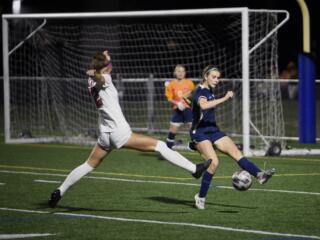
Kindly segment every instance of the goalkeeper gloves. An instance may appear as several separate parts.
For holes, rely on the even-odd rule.
[[[186,108],[183,102],[181,101],[177,103],[177,108],[181,111],[182,111]]]

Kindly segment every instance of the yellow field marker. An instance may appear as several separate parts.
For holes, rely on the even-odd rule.
[[[107,172],[95,171],[90,174],[106,175],[123,176],[131,177],[150,178],[166,179],[179,180],[190,180],[193,178],[189,177],[190,178],[184,177],[186,178],[180,177],[160,176],[155,176],[145,175],[135,174],[123,173]],[[45,168],[32,167],[24,166],[20,166],[4,165],[0,165],[0,168],[20,169],[31,170],[51,171],[61,172],[65,172],[67,173],[71,171],[71,169],[69,170],[65,169]]]
[[[284,177],[299,176],[320,176],[320,173],[316,173],[316,172],[314,173],[291,173],[293,174],[289,173],[279,174],[274,175],[274,176],[279,177]]]

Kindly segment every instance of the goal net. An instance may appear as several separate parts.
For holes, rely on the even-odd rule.
[[[282,11],[257,11],[242,8],[238,9],[211,9],[210,11],[192,10],[141,12],[87,14],[7,15],[3,16],[4,26],[3,34],[5,97],[5,120],[6,142],[47,142],[94,143],[98,134],[97,125],[97,112],[88,92],[85,72],[89,67],[91,58],[95,52],[108,49],[111,54],[113,67],[112,78],[119,92],[119,96],[123,111],[133,130],[149,133],[165,139],[172,110],[164,95],[165,82],[173,78],[174,65],[181,64],[186,67],[187,77],[193,80],[196,85],[200,81],[202,69],[209,64],[215,64],[221,71],[222,75],[220,84],[215,91],[216,97],[221,97],[229,90],[234,90],[235,96],[232,100],[217,107],[217,122],[221,129],[234,138],[237,143],[244,143],[247,151],[252,149],[265,151],[273,141],[283,144],[281,138],[284,134],[283,116],[278,75],[277,53],[278,51],[277,30],[286,20]],[[177,137],[184,145],[188,140],[188,128],[183,127]]]

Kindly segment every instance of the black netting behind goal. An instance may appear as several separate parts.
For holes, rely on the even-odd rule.
[[[90,66],[91,57],[98,51],[108,49],[112,57],[113,70],[112,76],[119,93],[120,100],[125,116],[133,129],[154,134],[165,134],[169,126],[171,107],[164,97],[164,83],[172,78],[175,65],[182,64],[186,67],[187,77],[199,84],[203,67],[212,63],[222,71],[221,82],[216,91],[216,96],[221,97],[229,90],[235,90],[235,97],[217,108],[217,123],[224,131],[238,139],[242,134],[242,38],[241,13],[237,14],[220,14],[197,17],[142,18],[59,19],[47,19],[44,26],[35,31],[46,19],[31,19],[9,20],[9,50],[15,49],[9,55],[10,93],[10,113],[11,135],[13,139],[23,137],[23,133],[30,132],[33,138],[62,137],[63,141],[76,140],[80,142],[93,141],[97,134],[97,112],[88,92],[85,72]],[[274,34],[250,54],[249,68],[250,84],[250,115],[252,123],[255,127],[250,130],[252,143],[258,147],[266,145],[259,134],[272,140],[284,135],[280,90],[278,82],[272,80],[278,78],[277,51],[277,34]],[[253,47],[269,33],[278,23],[277,13],[249,13],[249,48]],[[186,141],[188,137],[188,128],[181,128],[183,133],[181,138]],[[33,35],[25,41],[25,38],[34,31]],[[14,49],[23,40],[22,45]]]

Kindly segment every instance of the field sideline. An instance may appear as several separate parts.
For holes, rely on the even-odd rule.
[[[188,173],[161,160],[154,153],[141,153],[129,150],[113,151],[97,170],[85,178],[64,197],[56,209],[50,209],[45,205],[51,191],[56,188],[72,168],[83,162],[90,152],[91,148],[71,145],[45,144],[6,145],[0,142],[0,187],[1,191],[0,206],[0,239],[14,239],[20,237],[38,239],[242,239],[320,239],[320,157],[296,157],[252,158],[262,169],[266,161],[267,167],[276,167],[277,174],[267,185],[261,186],[255,181],[250,191],[238,192],[231,187],[230,176],[238,167],[232,160],[220,154],[220,167],[213,181],[214,185],[208,195],[206,210],[202,211],[193,208],[193,196],[198,190],[200,181],[192,178]],[[196,153],[183,152],[189,159],[197,163],[201,160]]]

